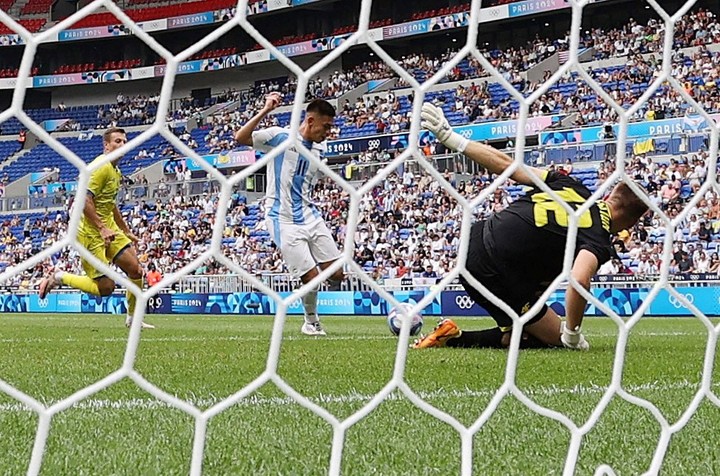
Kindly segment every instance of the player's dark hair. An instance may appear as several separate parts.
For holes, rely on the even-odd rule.
[[[309,113],[316,113],[323,116],[334,117],[336,116],[336,112],[334,107],[327,101],[322,99],[315,99],[308,104],[306,111]]]
[[[633,222],[633,224],[640,220],[640,218],[648,211],[648,205],[638,196],[631,189],[625,182],[620,182],[613,190],[610,197],[611,200],[617,199],[615,204],[618,209],[622,209],[627,218]]]
[[[120,128],[113,127],[106,130],[103,134],[103,142],[105,143],[109,143],[111,139],[112,134],[117,133],[126,134],[126,132],[124,129]]]

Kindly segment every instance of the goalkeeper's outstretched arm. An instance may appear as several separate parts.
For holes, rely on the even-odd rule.
[[[492,147],[476,142],[472,142],[453,131],[440,108],[428,103],[423,103],[421,116],[422,120],[421,125],[430,131],[447,147],[463,154],[487,169],[490,173],[501,174],[513,163],[513,159],[507,155]],[[529,185],[534,184],[529,174],[533,173],[542,178],[544,171],[531,167],[525,169],[517,168],[510,177],[517,182]]]

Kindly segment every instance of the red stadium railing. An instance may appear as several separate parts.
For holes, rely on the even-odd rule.
[[[46,24],[47,20],[43,18],[38,19],[29,19],[19,20],[19,23],[25,27],[28,31],[32,32],[36,32]],[[0,35],[5,34],[14,34],[14,31],[12,30],[4,24],[0,24]]]
[[[7,12],[13,4],[14,4],[15,0],[0,0],[0,9]]]
[[[6,68],[4,69],[0,69],[0,78],[10,78],[17,77],[19,70],[18,68]],[[33,67],[31,71],[31,76],[34,76],[38,74],[39,70],[37,67]]]
[[[45,13],[49,12],[50,8],[54,2],[54,0],[34,0],[27,3],[21,10],[21,15],[36,14]]]
[[[171,5],[143,8],[126,11],[127,15],[136,22],[200,13],[215,10],[233,7],[238,3],[232,0],[212,0],[208,1],[200,1],[185,3],[175,3]],[[111,14],[106,12],[90,15],[74,24],[72,28],[80,28],[111,25],[118,23],[117,18]]]

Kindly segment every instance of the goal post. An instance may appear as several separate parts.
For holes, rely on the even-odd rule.
[[[342,258],[286,298],[230,259],[221,250],[227,210],[219,208],[210,248],[176,273],[164,277],[158,286],[143,291],[120,273],[101,262],[77,243],[77,228],[84,209],[74,206],[67,236],[21,265],[0,273],[1,282],[37,264],[69,245],[99,270],[137,295],[138,303],[121,367],[107,376],[52,405],[45,405],[0,378],[0,391],[30,408],[39,418],[28,474],[40,474],[48,435],[56,415],[127,377],[145,392],[192,417],[195,422],[190,471],[194,476],[202,473],[208,422],[270,382],[288,397],[332,426],[333,437],[328,473],[341,474],[347,431],[375,410],[394,391],[400,392],[418,408],[453,428],[461,439],[461,473],[468,476],[473,470],[474,437],[493,416],[504,399],[514,397],[532,412],[563,425],[570,433],[563,474],[575,474],[583,440],[594,427],[614,397],[646,410],[657,420],[662,432],[647,474],[658,474],[673,435],[682,429],[705,399],[720,407],[720,402],[711,387],[718,328],[700,309],[672,287],[668,280],[673,240],[669,231],[666,235],[661,279],[653,286],[646,301],[626,320],[570,276],[580,217],[618,181],[624,181],[662,220],[668,230],[674,230],[706,191],[719,190],[716,173],[719,130],[717,124],[671,74],[673,35],[677,21],[693,7],[695,0],[687,1],[680,10],[670,16],[655,0],[646,0],[665,24],[662,71],[636,104],[625,110],[578,62],[583,13],[590,1],[569,0],[572,17],[569,58],[550,78],[527,96],[515,89],[477,48],[482,1],[472,0],[466,40],[459,52],[428,80],[420,83],[383,49],[382,44],[370,35],[371,0],[362,0],[357,30],[306,71],[276,47],[248,21],[248,0],[240,0],[235,16],[195,44],[174,56],[110,0],[96,0],[46,31],[33,35],[0,10],[0,20],[21,35],[26,46],[11,107],[0,114],[0,123],[16,116],[33,134],[79,169],[77,200],[84,203],[90,172],[131,150],[153,136],[160,135],[184,155],[195,160],[211,179],[221,184],[221,199],[229,200],[234,187],[291,147],[306,157],[351,197]],[[409,326],[401,327],[391,380],[369,401],[348,418],[341,419],[291,386],[277,372],[289,306],[344,266],[392,306],[400,305],[396,297],[370,278],[353,258],[361,198],[408,160],[413,160],[464,208],[458,267],[447,275],[416,304],[411,312],[418,312],[433,301],[460,274],[497,306],[507,312],[517,324],[525,324],[564,282],[575,288],[590,304],[603,311],[618,326],[619,334],[610,384],[587,421],[576,422],[563,413],[540,405],[516,384],[522,325],[513,328],[504,379],[485,410],[467,427],[455,417],[429,403],[404,380],[409,340]],[[616,171],[594,192],[590,200],[575,210],[534,174],[530,174],[538,188],[542,189],[568,216],[569,228],[563,271],[542,296],[521,316],[481,285],[465,268],[473,210],[488,199],[516,170],[524,168],[525,132],[531,106],[565,75],[575,72],[618,116]],[[103,7],[167,62],[155,121],[144,132],[91,167],[36,123],[22,109],[32,65],[38,47],[54,35]],[[275,301],[276,309],[266,369],[252,382],[205,410],[166,392],[141,375],[134,366],[141,335],[141,325],[148,301],[210,259],[215,259]],[[238,26],[244,30],[298,79],[288,139],[253,165],[230,177],[225,177],[165,127],[178,65]],[[409,147],[358,189],[352,186],[321,160],[317,159],[297,137],[309,81],[354,45],[364,43],[414,90]],[[486,189],[470,200],[459,194],[423,156],[417,145],[420,131],[420,110],[428,90],[439,83],[460,61],[472,57],[520,105],[514,163]],[[705,118],[710,127],[710,154],[707,179],[681,215],[671,220],[626,173],[629,118],[664,85],[668,85]],[[648,310],[651,302],[664,288],[689,310],[708,328],[709,337],[703,366],[701,387],[678,422],[670,423],[652,402],[628,393],[622,385],[627,342],[632,329]],[[602,464],[594,474],[615,474],[612,467]]]

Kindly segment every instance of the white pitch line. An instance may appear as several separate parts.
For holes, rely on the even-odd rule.
[[[187,336],[159,337],[142,337],[140,342],[197,342],[220,341],[240,341],[244,342],[259,341],[269,341],[271,336],[264,337],[256,336],[250,337],[236,336],[211,336],[207,337]],[[83,339],[71,337],[67,338],[8,338],[0,339],[0,343],[49,343],[64,342],[68,343],[81,342],[127,342],[127,337],[115,337]],[[387,340],[396,339],[396,337],[391,335],[385,336],[368,336],[356,335],[328,336],[315,339],[311,337],[295,335],[283,336],[283,341],[309,341],[313,340],[330,341],[340,341]]]
[[[125,400],[93,399],[82,400],[71,408],[83,410],[101,410],[105,409],[118,410],[146,410],[172,408],[169,404],[155,399],[138,398]],[[520,388],[528,397],[548,397],[565,394],[582,396],[603,394],[608,388],[604,386],[591,384],[589,385],[577,385],[573,387],[545,386],[526,388]],[[478,398],[478,397],[491,398],[498,390],[489,388],[477,390],[466,388],[461,390],[449,390],[441,389],[429,392],[416,392],[422,399],[427,401],[453,399]],[[651,391],[660,392],[664,391],[697,389],[701,384],[685,380],[677,382],[661,384],[657,381],[645,384],[624,386],[623,389],[630,393]],[[346,404],[358,402],[366,402],[373,398],[376,394],[363,394],[355,392],[345,395],[323,395],[308,398],[318,405],[333,404]],[[241,407],[284,406],[298,403],[289,397],[260,397],[252,395],[235,404]],[[19,402],[15,403],[0,404],[0,413],[32,412],[30,408]],[[212,397],[201,399],[189,400],[188,403],[200,408],[208,408],[222,401],[222,398]],[[387,397],[384,401],[400,401],[406,398],[395,391]],[[712,385],[712,387],[720,387],[720,382]],[[57,403],[57,401],[51,401],[45,405]]]
[[[206,337],[190,336],[155,337],[142,337],[140,342],[197,342],[220,341],[240,341],[244,342],[261,341],[269,341],[271,336],[263,337],[258,336],[248,337],[233,335],[235,336],[210,336]],[[49,343],[64,342],[68,343],[81,342],[126,342],[128,338],[122,337],[91,338],[85,339],[69,337],[70,338],[0,338],[0,343]],[[329,341],[360,341],[391,340],[397,338],[391,335],[381,336],[346,335],[334,336],[330,335],[316,340]],[[642,332],[631,331],[630,336],[658,337],[693,336],[706,336],[707,332]],[[313,340],[312,338],[298,335],[283,336],[284,341],[302,341]],[[604,337],[615,336],[615,333],[586,333],[586,337]]]

